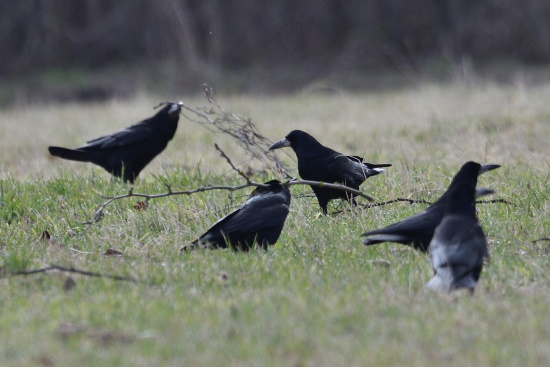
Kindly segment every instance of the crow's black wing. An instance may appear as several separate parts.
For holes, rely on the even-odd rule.
[[[87,144],[77,149],[85,150],[96,149],[115,148],[122,147],[134,144],[145,140],[151,136],[153,132],[153,127],[148,124],[140,123],[133,125],[112,134],[104,136],[88,141]]]
[[[240,207],[238,209],[217,221],[200,239],[201,242],[217,242],[222,240],[226,236],[230,236],[236,238],[249,235],[253,235],[265,229],[282,227],[290,208],[280,195],[272,194],[267,194],[252,197]]]
[[[443,206],[437,210],[424,211],[413,215],[401,221],[380,229],[374,230],[365,233],[361,235],[368,238],[363,239],[363,243],[367,245],[371,245],[383,242],[395,242],[407,244],[416,241],[427,242],[425,244],[426,250],[437,225],[440,223],[443,216]]]
[[[346,156],[342,155],[337,155],[326,160],[326,167],[330,177],[325,181],[331,183],[336,182],[343,183],[353,188],[358,189],[360,184],[365,180],[366,176],[363,168],[367,169],[363,164],[354,159],[350,159]]]
[[[385,167],[392,166],[387,164],[381,165],[373,165],[369,163],[365,163],[361,157],[355,156],[336,155],[331,159],[327,161],[327,168],[333,177],[334,181],[332,182],[340,182],[344,183],[348,186],[358,189],[361,184],[368,178],[372,176],[377,175],[385,171],[385,170],[379,167]]]

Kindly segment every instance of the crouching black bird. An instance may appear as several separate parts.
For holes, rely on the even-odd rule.
[[[231,248],[236,251],[247,251],[257,245],[264,249],[277,242],[289,211],[291,196],[289,189],[276,180],[272,180],[265,183],[269,187],[257,187],[251,194],[245,203],[241,205],[238,209],[217,221],[211,228],[196,241],[182,248],[182,250],[191,250],[197,247],[208,248]]]
[[[382,167],[390,167],[392,164],[372,164],[364,162],[361,157],[353,156],[347,156],[322,145],[313,137],[305,132],[298,130],[294,130],[288,134],[285,138],[273,144],[268,150],[272,150],[290,146],[294,151],[298,160],[298,169],[300,177],[305,180],[319,181],[330,183],[339,183],[354,189],[359,190],[359,186],[368,178],[372,176],[377,175],[385,171]],[[330,200],[342,198],[349,201],[352,206],[357,204],[353,194],[343,191],[315,186],[311,186],[316,196],[323,213],[327,215],[327,205]]]
[[[50,146],[48,149],[51,155],[70,160],[93,163],[102,167],[116,177],[122,177],[124,181],[133,183],[143,168],[165,149],[169,141],[174,137],[178,124],[182,103],[168,103],[154,116],[107,136],[103,136],[89,141],[84,145],[74,150],[60,147]]]
[[[482,270],[484,260],[489,257],[485,235],[477,219],[475,209],[475,198],[484,195],[494,192],[488,189],[476,189],[471,182],[460,182],[447,194],[444,216],[440,223],[436,228],[429,247],[429,254],[430,262],[434,271],[434,277],[426,284],[427,288],[435,291],[448,292],[461,288],[466,288],[473,292]]]
[[[370,231],[360,235],[366,238],[361,241],[366,245],[373,245],[385,242],[394,242],[411,246],[419,251],[426,252],[431,241],[436,227],[442,220],[445,208],[445,203],[449,194],[456,186],[467,183],[474,187],[477,185],[477,177],[485,172],[501,167],[494,164],[482,165],[471,161],[464,164],[455,176],[446,191],[437,201],[430,205],[423,211],[409,217],[404,220],[381,229]]]

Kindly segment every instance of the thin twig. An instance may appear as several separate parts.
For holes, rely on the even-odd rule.
[[[148,201],[169,196],[184,195],[191,195],[197,193],[215,190],[227,190],[232,192],[250,187],[268,187],[268,185],[250,180],[244,184],[233,186],[226,186],[222,185],[212,186],[207,186],[185,191],[175,191],[169,190],[168,192],[157,194],[151,194],[135,193],[131,190],[126,194],[110,197],[97,209],[92,218],[92,219],[84,223],[85,224],[90,225],[102,219],[105,208],[114,201],[131,197],[136,197],[143,198]],[[356,196],[362,197],[372,202],[374,198],[362,192],[340,184],[331,184],[323,182],[300,180],[294,180],[283,183],[283,185],[291,186],[296,185],[305,185],[329,188],[339,190],[346,191]]]
[[[205,114],[204,114],[193,108],[189,106],[184,103],[182,103],[182,107],[196,115],[204,119],[210,123],[210,124],[215,125],[215,124],[214,120],[213,120]]]
[[[242,177],[246,180],[247,183],[251,183],[251,181],[249,177],[243,172],[234,165],[230,159],[217,144],[214,144],[215,148],[233,169],[235,171]]]
[[[194,114],[197,118],[191,118],[185,115],[184,116],[191,121],[199,124],[213,133],[223,133],[235,139],[238,145],[242,147],[247,155],[252,159],[258,160],[266,167],[268,171],[274,170],[283,173],[286,177],[290,177],[288,170],[278,156],[267,149],[274,143],[261,134],[251,119],[232,113],[226,112],[216,101],[213,94],[213,89],[204,83],[202,86],[204,94],[211,106],[207,108],[193,108],[182,102],[183,109]]]
[[[306,185],[326,188],[335,189],[348,192],[357,196],[365,198],[370,202],[374,202],[375,200],[374,198],[360,191],[346,186],[341,184],[329,183],[317,181],[303,180],[291,180],[284,184],[289,186],[296,185]]]
[[[484,200],[476,201],[476,204],[482,204],[499,203],[503,203],[509,205],[516,206],[515,204],[504,199],[494,199],[492,200]]]
[[[418,200],[402,198],[398,198],[387,201],[371,204],[365,205],[361,205],[362,207],[366,209],[374,207],[382,206],[398,202],[407,202],[410,204],[433,204],[430,202],[422,199]]]
[[[144,198],[146,202],[154,199],[178,195],[191,195],[196,193],[214,190],[228,190],[231,192],[249,187],[268,187],[265,184],[253,181],[235,166],[230,159],[216,143],[215,148],[233,169],[242,177],[246,180],[246,183],[235,186],[208,186],[186,191],[173,191],[169,185],[166,185],[168,192],[157,194],[148,194],[134,193],[132,187],[127,194],[110,197],[102,195],[103,198],[107,199],[96,211],[91,219],[83,224],[90,225],[98,221],[103,217],[105,208],[114,201],[130,197],[137,197]],[[292,179],[282,184],[287,186],[298,185],[305,185],[330,188],[345,191],[373,202],[374,198],[358,190],[339,184],[333,184],[315,181],[301,180]]]
[[[24,276],[36,274],[41,273],[45,273],[51,270],[58,270],[62,272],[76,273],[79,274],[92,277],[106,278],[120,281],[124,281],[139,282],[135,278],[119,276],[115,275],[98,273],[74,268],[75,267],[65,267],[58,265],[53,264],[49,266],[42,268],[30,270],[24,270],[13,272],[8,272],[5,274],[0,275],[0,277],[20,276]]]
[[[208,186],[186,191],[171,191],[159,194],[151,194],[133,193],[131,190],[129,193],[108,198],[108,200],[102,204],[94,214],[91,220],[84,223],[85,224],[92,224],[102,219],[105,208],[114,201],[130,197],[138,197],[143,198],[148,201],[151,200],[170,196],[183,195],[191,195],[197,193],[215,190],[225,190],[234,191],[253,186],[262,187],[266,187],[268,186],[261,183],[251,181],[247,183],[235,186]]]

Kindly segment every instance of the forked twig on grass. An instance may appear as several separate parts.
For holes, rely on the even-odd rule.
[[[23,276],[31,275],[40,273],[44,273],[48,272],[52,270],[57,270],[63,272],[76,273],[82,275],[93,277],[106,278],[115,280],[119,281],[123,281],[138,282],[138,280],[130,277],[119,276],[115,275],[98,273],[74,268],[75,267],[66,267],[54,264],[43,268],[28,270],[24,270],[13,272],[7,272],[3,274],[0,273],[0,277]]]
[[[149,194],[135,193],[132,187],[127,194],[109,197],[109,196],[102,195],[103,198],[107,199],[96,211],[91,219],[83,224],[90,225],[102,219],[106,207],[114,201],[131,197],[139,197],[145,199],[144,207],[147,207],[150,200],[171,196],[180,195],[190,195],[201,192],[216,190],[227,190],[231,192],[249,187],[268,187],[265,184],[257,182],[251,181],[249,177],[235,166],[227,155],[216,144],[215,147],[231,167],[242,177],[246,180],[246,183],[240,185],[232,186],[216,185],[218,186],[207,186],[185,191],[174,191],[167,184],[168,192],[157,194]],[[287,186],[300,185],[305,185],[329,188],[345,191],[350,193],[356,196],[365,198],[373,203],[374,198],[358,190],[339,184],[334,184],[316,181],[302,180],[298,180],[292,179],[282,184]]]
[[[235,166],[231,160],[219,146],[215,143],[215,148],[231,167],[235,171],[243,178],[245,179],[246,183],[234,186],[229,186],[221,185],[200,187],[192,190],[182,191],[173,191],[170,185],[166,185],[168,191],[160,194],[150,194],[134,193],[134,187],[132,186],[127,194],[109,197],[102,194],[103,198],[107,199],[96,211],[91,219],[83,224],[90,225],[102,219],[106,207],[114,201],[131,197],[139,197],[145,199],[144,207],[146,208],[150,200],[171,196],[180,195],[191,195],[196,193],[217,190],[227,190],[231,192],[249,187],[268,187],[265,184],[253,181],[243,172]],[[371,202],[376,201],[372,197],[360,191],[341,184],[329,183],[317,181],[292,179],[282,184],[287,186],[300,185],[304,185],[335,189],[348,192],[356,196],[364,198]],[[401,202],[432,204],[424,200],[417,200],[401,198],[397,198],[389,201],[360,206],[367,208],[382,206],[392,203]],[[480,201],[476,203],[490,203],[499,202],[512,204],[502,199],[494,199],[496,200]]]
[[[217,190],[225,190],[234,191],[253,186],[267,186],[263,184],[255,182],[250,182],[241,185],[233,186],[225,186],[221,185],[217,186],[207,186],[185,191],[172,191],[171,188],[168,192],[157,194],[150,194],[134,193],[132,189],[126,194],[111,197],[105,196],[108,200],[103,203],[94,214],[91,220],[90,220],[83,224],[92,224],[102,219],[105,208],[114,201],[131,197],[139,197],[145,199],[146,203],[151,200],[170,196],[183,195],[191,195],[196,193]]]
[[[106,207],[114,201],[131,197],[137,197],[144,198],[147,204],[150,200],[171,196],[184,195],[191,195],[197,193],[215,190],[227,190],[232,192],[250,187],[268,187],[265,184],[248,180],[250,181],[243,184],[234,186],[227,186],[221,185],[200,187],[192,190],[182,191],[175,191],[169,190],[168,192],[157,194],[152,194],[134,193],[132,189],[126,194],[110,197],[103,196],[104,198],[108,198],[96,211],[91,219],[83,224],[90,225],[102,219]],[[372,197],[358,190],[353,189],[343,185],[337,184],[331,184],[323,182],[298,180],[284,182],[283,185],[291,186],[296,185],[309,185],[346,191],[355,195],[356,196],[365,198],[370,201],[375,201]]]

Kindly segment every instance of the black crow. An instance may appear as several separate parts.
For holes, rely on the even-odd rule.
[[[51,146],[48,149],[51,155],[70,160],[94,163],[102,167],[116,177],[122,177],[125,181],[133,183],[143,168],[165,149],[168,143],[175,134],[178,124],[182,103],[167,103],[158,113],[151,117],[117,132],[88,141],[86,145],[73,149]]]
[[[257,187],[251,194],[245,203],[241,205],[238,209],[217,221],[210,229],[197,240],[181,250],[193,249],[199,246],[203,248],[231,248],[236,251],[247,251],[257,245],[264,249],[277,242],[289,211],[291,196],[289,189],[276,180],[272,180],[265,183],[269,187]]]
[[[500,165],[491,164],[483,165],[471,161],[465,163],[453,179],[445,193],[435,202],[427,207],[424,211],[411,216],[399,222],[383,228],[367,232],[361,235],[362,237],[372,236],[362,240],[363,244],[368,245],[373,245],[385,242],[395,242],[410,246],[423,252],[427,252],[429,244],[433,236],[434,230],[440,222],[443,216],[445,208],[445,203],[450,191],[459,184],[466,182],[475,187],[477,183],[477,177],[485,172],[498,168]]]
[[[294,130],[288,134],[285,138],[273,144],[268,150],[272,150],[290,146],[294,151],[298,160],[298,169],[300,177],[305,180],[319,181],[329,183],[339,183],[359,191],[359,187],[368,177],[380,174],[385,171],[382,167],[390,167],[392,164],[372,164],[364,162],[361,157],[344,155],[319,143],[316,139],[307,133],[299,130]],[[327,205],[330,200],[341,198],[349,201],[351,205],[357,205],[353,194],[340,190],[311,186],[316,196],[323,213],[327,215]]]
[[[475,198],[494,192],[488,189],[476,189],[471,181],[461,181],[447,194],[444,216],[440,223],[436,228],[429,247],[430,262],[434,271],[434,276],[425,286],[432,290],[446,292],[461,288],[468,288],[472,293],[480,276],[484,260],[489,257],[485,235],[477,219],[475,209]]]

